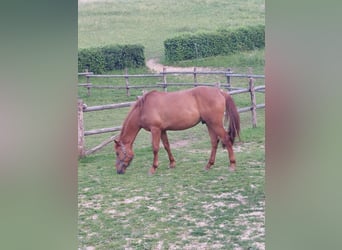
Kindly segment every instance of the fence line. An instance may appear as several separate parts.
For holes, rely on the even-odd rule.
[[[127,67],[125,70],[125,74],[119,75],[113,75],[109,74],[105,75],[101,75],[93,74],[93,72],[88,72],[78,73],[79,76],[86,76],[86,83],[79,83],[78,86],[81,87],[86,87],[88,91],[88,96],[91,96],[91,88],[106,89],[126,89],[126,95],[130,97],[130,89],[143,88],[163,88],[166,92],[168,86],[184,86],[188,85],[197,86],[214,86],[219,83],[198,83],[197,76],[200,75],[224,75],[226,78],[226,84],[220,84],[220,88],[221,87],[231,90],[231,77],[242,78],[251,78],[255,79],[264,78],[264,75],[252,74],[237,74],[232,72],[230,68],[227,68],[227,70],[205,71],[197,71],[196,67],[193,68],[193,71],[167,71],[165,66],[162,72],[158,73],[150,74],[135,74],[137,75],[128,74]],[[94,85],[90,82],[91,78],[118,78],[125,79],[125,86],[101,85]],[[131,86],[129,80],[131,78],[160,78],[163,83],[159,83],[150,85],[141,85]],[[171,83],[167,82],[167,75],[193,75],[193,83]]]
[[[120,131],[122,127],[118,126],[109,128],[103,128],[86,131],[84,129],[83,112],[90,112],[104,110],[121,108],[128,107],[132,106],[135,102],[126,102],[114,104],[100,105],[96,106],[88,107],[84,104],[82,100],[78,100],[78,145],[79,157],[83,157],[99,150],[114,140],[116,136],[112,136],[95,147],[89,150],[85,150],[85,136]],[[256,104],[255,92],[265,93],[265,86],[254,86],[255,78],[249,77],[248,80],[249,88],[241,89],[236,89],[229,92],[232,95],[240,94],[245,93],[250,93],[251,101],[251,106],[247,107],[239,108],[238,111],[240,113],[247,112],[251,111],[252,123],[254,129],[257,125],[257,121],[256,110],[258,109],[265,108],[265,104]],[[252,75],[234,74],[243,77],[250,76]],[[201,85],[198,82],[197,86]],[[166,84],[161,84],[164,86]],[[211,84],[214,86],[216,84]],[[90,76],[90,74],[86,76]]]

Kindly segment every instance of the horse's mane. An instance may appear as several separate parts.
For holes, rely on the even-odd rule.
[[[151,90],[153,91],[150,91],[146,93],[143,94],[143,96],[138,97],[138,99],[134,105],[132,109],[132,110],[138,108],[142,108],[144,105],[146,98],[150,95],[155,92],[158,92],[155,90]]]
[[[123,123],[122,127],[121,134],[125,132],[124,131],[127,126],[127,124],[130,120],[135,112],[141,110],[143,107],[146,99],[151,93],[156,92],[158,92],[155,90],[153,90],[148,92],[144,94],[142,95],[144,96],[138,97],[138,98],[134,105],[132,107]]]

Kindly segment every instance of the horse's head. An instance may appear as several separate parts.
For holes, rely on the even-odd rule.
[[[126,147],[120,140],[114,140],[115,144],[114,149],[115,149],[116,157],[116,169],[118,174],[124,174],[127,168],[130,164],[133,159],[134,155],[131,149]]]

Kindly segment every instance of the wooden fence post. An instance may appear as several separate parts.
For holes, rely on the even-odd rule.
[[[90,82],[90,78],[88,74],[86,76],[87,89],[87,93],[89,97],[90,95],[90,84],[89,86]],[[87,69],[84,71],[88,73],[88,69]]]
[[[194,74],[193,72],[194,78],[194,87],[195,87],[199,86],[197,84],[197,72],[196,74],[197,70],[195,66],[194,68]]]
[[[129,85],[128,71],[126,67],[125,70],[125,75],[126,89],[126,95],[129,96],[130,96]]]
[[[251,102],[252,108],[251,107],[252,120],[252,124],[253,128],[256,128],[257,126],[257,122],[256,105],[256,100],[254,84],[254,80],[253,78],[249,78],[249,89],[251,98]]]
[[[167,87],[166,72],[166,67],[163,67],[163,74],[162,72],[163,76],[163,88],[166,93],[167,91]]]
[[[78,152],[79,158],[84,157],[85,155],[85,145],[84,132],[84,128],[83,111],[83,102],[82,100],[78,100]]]
[[[227,80],[228,90],[230,90],[231,86],[231,77],[228,75],[226,75]],[[231,73],[231,69],[229,68],[227,68],[227,73],[230,74]]]

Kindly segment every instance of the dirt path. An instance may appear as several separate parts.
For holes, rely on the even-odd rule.
[[[152,72],[158,72],[158,73],[163,71],[163,67],[166,67],[166,70],[169,71],[175,71],[180,72],[193,71],[194,68],[192,67],[179,67],[167,66],[160,64],[156,58],[152,58],[152,59],[147,60],[146,65]],[[222,70],[218,68],[204,67],[197,67],[196,70],[199,71],[205,71]]]

